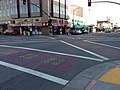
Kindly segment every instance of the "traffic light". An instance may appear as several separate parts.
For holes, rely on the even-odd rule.
[[[88,6],[91,6],[91,0],[88,0]]]
[[[26,5],[26,2],[28,1],[24,0],[23,1],[23,5]]]

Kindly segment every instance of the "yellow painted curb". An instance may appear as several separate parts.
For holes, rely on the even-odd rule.
[[[103,75],[99,80],[102,81],[111,83],[116,84],[120,84],[120,68],[114,68],[112,69]]]

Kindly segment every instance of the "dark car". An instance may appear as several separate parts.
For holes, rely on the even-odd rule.
[[[4,31],[3,34],[6,35],[17,35],[19,33],[17,31],[10,29],[8,29]]]
[[[86,29],[82,29],[82,34],[88,34],[88,30]]]

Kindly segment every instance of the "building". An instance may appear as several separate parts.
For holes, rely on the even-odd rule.
[[[4,29],[8,28],[7,27],[7,24],[10,23],[10,11],[9,13],[10,10],[8,5],[7,7],[8,3],[8,2],[4,0],[1,0],[0,3],[0,33],[2,33]]]
[[[68,12],[68,5],[66,0],[27,0],[26,5],[23,5],[23,0],[1,0],[0,3],[0,30],[2,33],[5,29],[10,28],[17,30],[20,33],[18,34],[22,34],[24,30],[25,31],[30,31],[34,34],[37,33],[42,32],[42,34],[48,35],[51,28],[52,28],[53,32],[58,32],[60,28],[67,27],[69,27],[69,25],[67,21],[69,19]],[[49,28],[48,27],[48,22],[50,20],[52,21]]]
[[[70,11],[69,9],[70,15],[69,23],[71,24],[71,27],[78,28],[82,28],[83,24],[84,25],[83,12],[83,7],[82,7],[75,5],[70,5]]]
[[[109,19],[111,18],[107,17],[105,18],[107,19],[101,20],[97,20],[97,27],[100,29],[106,28],[110,28],[112,31],[113,27],[113,21]]]

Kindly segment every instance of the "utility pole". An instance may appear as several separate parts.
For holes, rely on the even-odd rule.
[[[111,3],[115,4],[120,5],[120,3],[111,1],[95,1],[90,3]]]

